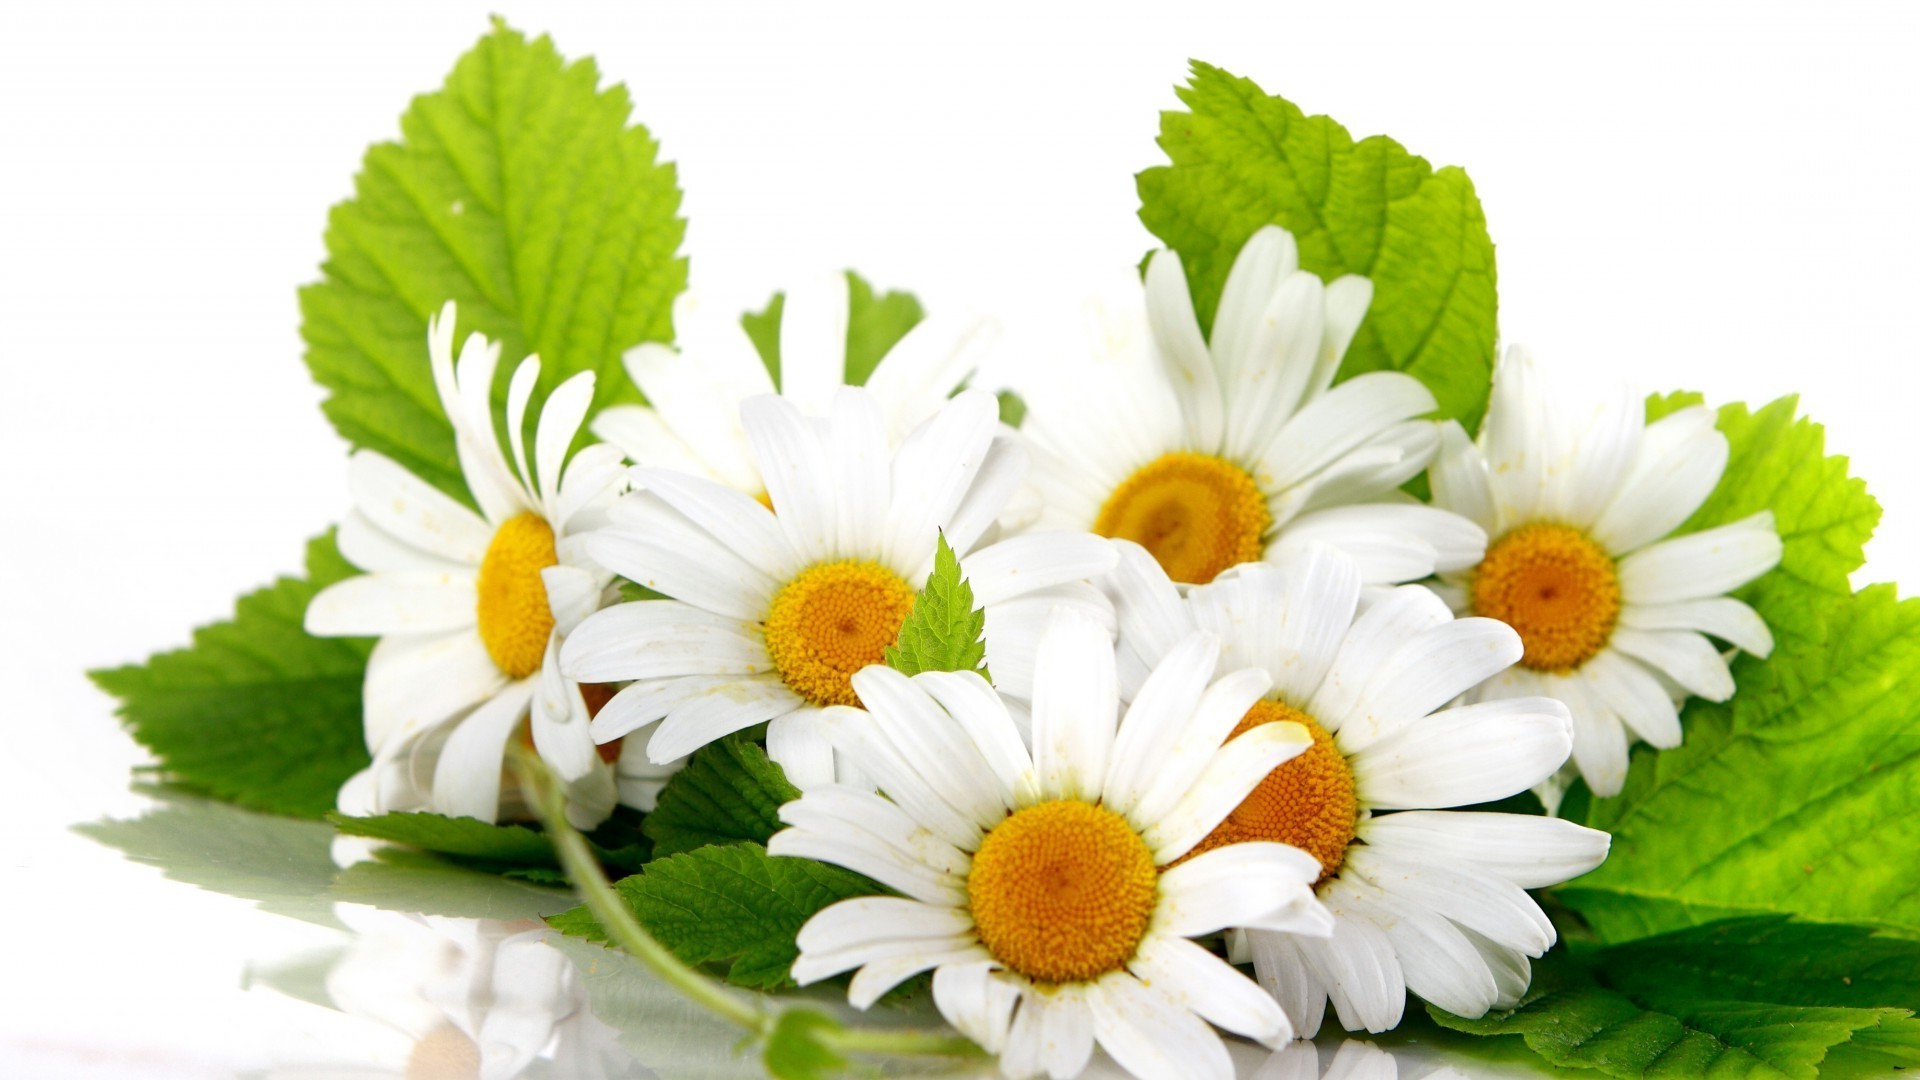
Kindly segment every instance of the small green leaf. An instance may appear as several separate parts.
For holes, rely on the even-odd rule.
[[[843,375],[846,385],[863,386],[893,346],[924,317],[923,308],[912,294],[904,292],[877,293],[868,281],[848,270],[849,300],[846,359]],[[776,293],[763,311],[742,315],[741,323],[769,371],[776,387],[780,387],[781,371],[779,332],[786,294]]]
[[[600,87],[600,73],[590,59],[568,64],[545,36],[532,41],[496,20],[495,29],[459,60],[442,90],[417,97],[401,120],[403,141],[376,145],[366,156],[351,199],[333,208],[328,221],[323,279],[301,291],[302,331],[313,376],[330,392],[324,411],[350,443],[380,451],[456,498],[469,498],[427,362],[426,319],[450,299],[459,303],[459,333],[481,332],[502,345],[499,396],[517,359],[538,352],[543,366],[536,401],[574,372],[597,372],[594,406],[639,398],[621,368],[622,352],[641,342],[671,340],[670,302],[685,286],[688,264],[677,253],[685,230],[674,167],[658,162],[658,145],[643,127],[630,126],[630,100],[624,86]]]
[[[330,533],[308,543],[306,580],[286,578],[238,600],[233,620],[196,630],[190,648],[154,655],[147,663],[89,673],[99,688],[120,699],[119,712],[134,738],[156,755],[161,773],[183,786],[254,809],[319,818],[333,807],[340,785],[370,762],[362,734],[361,688],[371,643],[361,639],[313,638],[302,629],[306,605],[320,589],[357,572],[339,556]]]
[[[1558,889],[1557,897],[1585,917],[1604,941],[1621,941],[1739,914],[1782,913],[1818,921],[1856,923],[1920,935],[1920,889],[1916,889],[1912,853],[1920,848],[1920,599],[1899,601],[1892,586],[1875,586],[1847,599],[1830,601],[1824,616],[1783,637],[1771,659],[1736,664],[1737,695],[1727,705],[1694,700],[1685,711],[1686,743],[1675,750],[1637,756],[1620,797],[1594,801],[1586,823],[1613,833],[1611,855],[1598,869]]]
[[[1372,307],[1347,353],[1338,378],[1381,369],[1402,370],[1422,380],[1434,392],[1442,414],[1475,428],[1487,402],[1497,337],[1495,252],[1473,184],[1460,168],[1434,168],[1392,140],[1379,135],[1355,142],[1343,126],[1324,116],[1307,116],[1296,106],[1214,66],[1195,62],[1190,84],[1177,92],[1190,111],[1162,113],[1159,143],[1171,162],[1139,173],[1140,218],[1150,231],[1181,256],[1202,326],[1211,326],[1229,269],[1246,240],[1261,227],[1275,223],[1295,234],[1302,267],[1330,280],[1347,273],[1366,275],[1375,285]]]
[[[920,591],[894,645],[885,648],[885,663],[909,676],[927,671],[976,671],[991,680],[985,665],[985,613],[974,606],[974,594],[968,581],[961,576],[958,560],[943,534],[938,537],[935,566],[925,586]]]
[[[1015,392],[1010,390],[1002,390],[997,393],[1000,422],[1016,429],[1021,425],[1028,410],[1027,402]]]
[[[1521,1034],[1529,1047],[1556,1066],[1593,1068],[1621,1077],[1802,1077],[1879,1074],[1885,1067],[1920,1065],[1920,1026],[1911,1015],[1920,1005],[1920,943],[1875,937],[1861,928],[1791,923],[1777,917],[1721,922],[1585,955],[1558,949],[1536,967],[1533,984],[1516,1009],[1470,1020],[1429,1005],[1428,1011],[1443,1027],[1478,1035]]]
[[[842,1075],[847,1062],[845,1057],[824,1043],[819,1036],[824,1031],[839,1031],[843,1026],[834,1017],[812,1009],[788,1008],[779,1014],[762,1054],[762,1059],[770,1075],[781,1080],[824,1080]]]
[[[649,933],[687,964],[729,963],[727,978],[733,983],[758,989],[772,989],[790,985],[789,970],[798,953],[794,937],[809,918],[832,903],[855,896],[883,894],[886,890],[860,874],[808,859],[769,856],[760,844],[737,843],[704,847],[650,862],[643,872],[616,882],[616,891]],[[550,925],[570,935],[605,941],[604,931],[584,906],[549,918]]]
[[[780,805],[798,798],[801,793],[788,782],[781,767],[768,758],[763,748],[743,734],[734,734],[695,751],[686,767],[669,779],[660,794],[656,808],[642,826],[658,857],[684,853],[707,845],[743,842],[764,843],[783,826],[777,816]]]

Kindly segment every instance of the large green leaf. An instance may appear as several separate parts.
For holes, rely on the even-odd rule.
[[[371,644],[361,639],[311,638],[302,627],[306,605],[320,589],[357,572],[340,556],[330,533],[308,543],[306,580],[287,578],[238,600],[233,620],[196,630],[190,648],[155,655],[144,664],[91,672],[95,684],[121,700],[119,712],[135,739],[154,753],[163,776],[183,786],[256,809],[318,818],[332,808],[340,785],[370,762],[362,734],[361,686]]]
[[[478,331],[502,343],[504,359],[495,392],[502,394],[514,360],[536,351],[544,363],[537,401],[568,374],[597,372],[595,406],[639,398],[619,365],[623,351],[640,342],[671,339],[670,302],[686,285],[687,262],[676,254],[684,234],[674,167],[657,161],[658,145],[643,127],[629,124],[630,100],[622,85],[600,90],[600,73],[589,59],[568,64],[545,36],[533,41],[499,23],[456,66],[442,89],[416,98],[401,120],[403,140],[370,149],[349,200],[334,207],[328,221],[323,279],[300,292],[307,360],[315,378],[331,392],[324,409],[342,435],[357,446],[375,448],[459,499],[468,497],[427,363],[426,319],[450,299],[459,303],[459,333]]]
[[[1433,1019],[1450,1029],[1483,1035],[1518,1035],[1552,1065],[1595,1069],[1620,1077],[1789,1077],[1881,1075],[1894,1068],[1920,1066],[1920,959],[1920,944],[1875,937],[1856,927],[1794,924],[1774,917],[1718,923],[1591,953],[1558,949],[1538,966],[1533,984],[1516,1009],[1470,1020],[1428,1006]]]
[[[1787,913],[1814,920],[1857,923],[1920,935],[1920,879],[1913,853],[1920,850],[1920,600],[1899,601],[1892,586],[1876,586],[1848,599],[1831,601],[1822,619],[1783,639],[1769,662],[1745,661],[1736,667],[1738,693],[1727,705],[1695,700],[1685,711],[1687,742],[1677,749],[1637,757],[1620,797],[1594,801],[1586,823],[1614,834],[1611,855],[1600,868],[1558,890],[1560,900],[1579,911],[1605,940],[1620,941],[1741,913]]]
[[[878,292],[860,275],[848,270],[849,302],[845,368],[843,376],[847,385],[862,386],[895,344],[925,316],[922,307],[912,294],[900,291]],[[786,294],[777,292],[762,311],[744,314],[740,320],[778,388],[781,379],[780,328]]]
[[[1342,378],[1377,369],[1403,370],[1423,380],[1435,394],[1442,415],[1476,426],[1487,402],[1497,337],[1495,253],[1473,184],[1460,168],[1434,168],[1392,140],[1379,135],[1356,142],[1340,124],[1325,116],[1307,116],[1296,106],[1218,68],[1196,61],[1190,84],[1177,92],[1190,111],[1163,113],[1159,142],[1172,163],[1147,169],[1138,178],[1142,222],[1181,256],[1202,326],[1210,326],[1229,270],[1243,243],[1261,226],[1279,224],[1297,237],[1302,267],[1329,279],[1352,272],[1373,279],[1374,301],[1338,375]]]
[[[684,768],[672,776],[661,791],[656,808],[646,819],[642,829],[653,842],[655,856],[679,854],[712,844],[752,842],[763,844],[782,827],[777,814],[780,805],[798,798],[801,793],[786,780],[784,772],[747,733],[737,733],[696,750]]]

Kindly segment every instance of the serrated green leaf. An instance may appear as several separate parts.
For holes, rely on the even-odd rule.
[[[1920,849],[1920,600],[1898,601],[1892,586],[1877,586],[1833,603],[1807,633],[1783,637],[1771,660],[1737,665],[1738,693],[1728,705],[1694,700],[1685,711],[1687,741],[1676,750],[1637,756],[1620,797],[1594,801],[1587,823],[1613,834],[1611,854],[1602,867],[1558,889],[1559,899],[1585,917],[1604,941],[1621,941],[1738,914],[1783,913],[1821,921],[1857,923],[1920,935],[1920,898],[1912,852]]]
[[[884,650],[885,663],[909,676],[927,671],[978,671],[983,677],[992,678],[985,667],[985,612],[974,607],[974,594],[968,581],[961,576],[959,561],[942,534],[938,538],[934,569],[915,599],[912,609],[901,628],[896,644]]]
[[[1366,275],[1375,284],[1372,307],[1344,359],[1339,379],[1378,369],[1404,370],[1432,389],[1443,416],[1459,419],[1472,431],[1486,407],[1497,338],[1495,257],[1483,212],[1471,182],[1460,168],[1434,168],[1392,140],[1378,135],[1356,142],[1342,126],[1325,116],[1307,116],[1298,107],[1214,66],[1195,62],[1190,84],[1177,92],[1190,111],[1162,113],[1159,143],[1172,163],[1148,169],[1137,176],[1141,220],[1154,235],[1181,255],[1202,327],[1210,327],[1233,258],[1258,228],[1276,223],[1296,235],[1302,267],[1328,279],[1350,273]]]
[[[1825,454],[1824,427],[1797,415],[1797,398],[1789,396],[1753,412],[1741,403],[1720,408],[1717,425],[1728,438],[1731,454],[1720,485],[1694,515],[1676,531],[1681,535],[1736,521],[1763,510],[1771,510],[1785,549],[1778,568],[1735,593],[1764,616],[1778,639],[1818,638],[1825,609],[1836,599],[1851,595],[1849,576],[1865,562],[1864,546],[1879,521],[1881,509],[1862,481],[1849,475],[1847,458]],[[1650,420],[1701,400],[1698,394],[1679,393],[1653,399],[1648,407]]]
[[[1529,1047],[1556,1066],[1593,1068],[1621,1077],[1793,1077],[1867,1075],[1886,1066],[1920,1063],[1920,1029],[1911,1012],[1920,1005],[1920,944],[1872,936],[1862,928],[1792,923],[1775,917],[1717,923],[1589,954],[1557,950],[1536,967],[1534,983],[1516,1009],[1467,1020],[1431,1006],[1427,1010],[1442,1026],[1476,1035],[1522,1035]]]
[[[320,589],[357,572],[339,556],[330,533],[308,543],[306,580],[286,578],[238,600],[233,619],[196,630],[191,647],[153,656],[146,663],[89,673],[95,684],[120,700],[119,712],[134,738],[154,753],[165,776],[186,787],[251,808],[314,818],[331,810],[341,784],[370,762],[362,736],[361,686],[371,643],[362,639],[312,638],[302,629],[306,605]]]
[[[330,395],[323,408],[338,430],[354,445],[376,449],[455,497],[467,500],[450,432],[433,386],[426,354],[426,319],[449,299],[459,302],[459,333],[480,332],[502,344],[499,396],[517,359],[537,351],[543,363],[536,402],[568,375],[589,370],[598,374],[594,406],[639,398],[619,365],[623,351],[641,342],[671,340],[670,301],[686,286],[687,262],[676,254],[684,234],[674,167],[658,161],[658,145],[642,126],[629,126],[630,100],[622,85],[599,89],[600,73],[589,59],[568,64],[545,36],[532,41],[500,22],[457,63],[442,90],[417,97],[401,120],[403,140],[372,147],[355,182],[355,195],[329,213],[323,279],[300,292],[308,365]]]
[[[1017,429],[1023,422],[1028,410],[1027,402],[1016,392],[1009,390],[1002,390],[997,393],[1000,422]]]
[[[913,294],[897,291],[877,293],[871,284],[854,272],[848,270],[849,300],[845,377],[846,385],[863,386],[888,352],[924,317],[923,309]],[[777,292],[762,311],[744,314],[740,320],[778,388],[781,381],[779,332],[786,294]]]
[[[808,859],[769,856],[760,844],[740,843],[704,847],[650,862],[644,872],[616,882],[616,891],[649,933],[688,964],[729,963],[727,979],[739,985],[768,990],[790,985],[789,970],[798,953],[794,937],[809,918],[833,902],[857,896],[884,894],[883,888],[860,874]],[[585,906],[549,918],[550,925],[570,935],[605,941],[605,933]]]
[[[778,817],[779,806],[800,796],[777,763],[772,762],[758,744],[740,733],[711,743],[692,754],[687,766],[670,778],[661,792],[655,809],[647,818],[642,829],[653,842],[656,858],[679,854],[712,844],[747,842],[764,843],[783,826]]]

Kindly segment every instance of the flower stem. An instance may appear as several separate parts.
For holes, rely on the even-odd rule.
[[[765,1040],[777,1027],[778,1011],[757,1000],[735,993],[678,959],[645,930],[614,891],[585,838],[565,817],[565,791],[543,761],[529,747],[511,746],[513,768],[534,811],[554,845],[561,866],[611,940],[697,1004],[750,1032],[757,1039]],[[848,1029],[836,1025],[816,1030],[814,1037],[827,1048],[843,1053],[949,1057],[979,1057],[981,1049],[965,1037],[910,1029]]]

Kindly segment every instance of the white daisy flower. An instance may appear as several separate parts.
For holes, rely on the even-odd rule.
[[[1036,447],[1035,485],[1044,503],[1042,525],[1091,531],[1140,543],[1181,583],[1204,584],[1228,568],[1316,540],[1352,554],[1369,584],[1414,580],[1479,561],[1486,535],[1470,521],[1406,498],[1396,489],[1427,466],[1436,445],[1438,426],[1421,418],[1437,406],[1421,382],[1400,372],[1371,372],[1331,386],[1345,351],[1366,314],[1373,288],[1364,277],[1344,276],[1329,284],[1298,268],[1294,238],[1282,229],[1267,226],[1250,238],[1234,262],[1208,342],[1200,331],[1177,252],[1157,251],[1147,269],[1143,302],[1102,327],[1097,365],[1060,384],[1025,387],[1031,406],[1023,431]]]
[[[1141,1077],[1231,1077],[1229,1054],[1207,1022],[1277,1047],[1295,1034],[1276,1002],[1220,958],[1188,939],[1245,923],[1301,934],[1325,934],[1328,919],[1306,888],[1319,867],[1301,851],[1278,844],[1244,844],[1181,860],[1269,770],[1309,745],[1304,730],[1273,724],[1223,746],[1227,732],[1269,683],[1259,671],[1238,671],[1213,682],[1220,642],[1209,634],[1192,634],[1173,649],[1119,725],[1114,650],[1100,623],[1063,609],[1040,639],[1030,750],[1006,702],[973,673],[925,673],[910,679],[888,668],[867,668],[853,679],[870,712],[834,707],[824,717],[834,743],[886,793],[840,785],[813,789],[779,811],[790,827],[771,838],[769,852],[828,861],[866,874],[903,895],[846,900],[822,910],[800,930],[793,977],[804,985],[855,968],[848,1000],[861,1009],[916,972],[932,969],[935,1006],[957,1029],[999,1057],[1005,1075],[1071,1077],[1086,1067],[1097,1042],[1125,1069]]]
[[[1111,625],[1110,603],[1088,580],[1109,571],[1116,558],[1109,542],[1087,534],[1037,533],[991,543],[995,518],[1026,477],[1026,451],[998,422],[994,396],[976,390],[958,394],[890,451],[878,399],[866,389],[841,388],[827,418],[809,419],[785,397],[765,395],[742,405],[743,427],[773,509],[726,485],[665,469],[635,468],[634,490],[613,508],[613,525],[586,538],[587,549],[600,564],[671,599],[620,604],[587,618],[564,644],[563,671],[588,682],[634,680],[593,721],[594,736],[605,742],[659,721],[646,749],[653,762],[670,762],[724,735],[769,721],[768,752],[800,787],[834,778],[832,751],[814,731],[822,707],[861,703],[850,676],[883,660],[931,570],[941,534],[954,549],[986,619],[987,662],[998,684],[1022,698],[1032,684],[1034,648],[1048,610],[1072,604]]]
[[[813,279],[786,294],[780,325],[780,385],[778,389],[737,317],[720,318],[688,292],[675,301],[674,323],[680,349],[648,342],[626,353],[625,366],[650,405],[611,407],[596,415],[591,428],[600,439],[618,445],[638,464],[676,469],[764,500],[767,492],[740,418],[740,405],[748,399],[777,392],[810,416],[824,416],[848,375],[849,284],[844,272]],[[952,319],[935,314],[915,325],[863,380],[882,413],[886,431],[895,443],[937,410],[972,373],[998,333],[990,323]]]
[[[1120,541],[1121,563],[1112,578],[1120,624],[1122,696],[1138,702],[1152,691],[1151,672],[1198,630],[1218,635],[1223,666],[1263,672],[1272,690],[1250,706],[1232,732],[1253,733],[1276,721],[1303,725],[1312,747],[1274,770],[1194,850],[1230,850],[1244,842],[1280,842],[1302,849],[1317,859],[1315,892],[1335,918],[1332,937],[1321,941],[1250,928],[1234,942],[1304,1035],[1317,1032],[1329,997],[1348,1030],[1386,1031],[1399,1024],[1407,990],[1462,1016],[1479,1016],[1495,1006],[1515,1004],[1529,983],[1529,958],[1541,956],[1555,940],[1554,926],[1524,890],[1563,881],[1597,866],[1608,850],[1609,836],[1555,818],[1446,810],[1491,801],[1525,790],[1562,766],[1572,746],[1571,721],[1561,703],[1541,696],[1444,709],[1463,691],[1511,665],[1522,652],[1517,634],[1491,618],[1455,619],[1439,597],[1415,584],[1384,591],[1361,611],[1362,581],[1351,560],[1326,547],[1300,548],[1270,565],[1246,565],[1206,586],[1181,591],[1143,548]]]
[[[343,790],[342,809],[355,814],[424,809],[494,821],[500,811],[505,746],[531,713],[531,740],[543,759],[569,784],[569,815],[583,828],[600,823],[617,798],[614,771],[600,756],[588,729],[590,694],[597,705],[609,693],[562,676],[557,655],[563,636],[600,605],[611,577],[585,557],[579,533],[602,522],[625,482],[618,447],[590,445],[562,467],[592,399],[593,375],[581,372],[555,388],[539,415],[530,470],[524,431],[540,362],[530,355],[513,374],[505,418],[513,459],[510,463],[496,435],[491,397],[500,346],[472,334],[454,363],[455,306],[450,301],[429,326],[430,361],[441,404],[452,423],[461,468],[478,514],[373,450],[354,453],[348,475],[355,506],[337,533],[341,554],[367,573],[332,585],[314,598],[306,613],[307,632],[323,636],[379,635],[364,686],[365,738],[375,761]]]
[[[1574,394],[1547,387],[1527,354],[1515,348],[1497,368],[1491,405],[1477,447],[1456,424],[1448,427],[1431,474],[1434,502],[1478,521],[1494,539],[1481,562],[1445,575],[1443,593],[1456,610],[1500,619],[1517,630],[1526,648],[1520,664],[1474,692],[1475,701],[1544,694],[1566,701],[1575,724],[1574,764],[1596,795],[1614,795],[1623,787],[1630,733],[1661,749],[1683,741],[1677,706],[1688,694],[1723,702],[1735,692],[1727,661],[1708,636],[1764,658],[1774,644],[1768,627],[1751,607],[1725,594],[1776,566],[1783,550],[1770,511],[1691,535],[1664,540],[1707,500],[1724,471],[1730,449],[1710,410],[1695,405],[1647,425],[1643,400],[1623,387],[1611,394]]]

